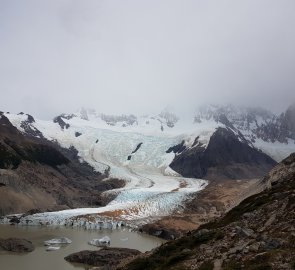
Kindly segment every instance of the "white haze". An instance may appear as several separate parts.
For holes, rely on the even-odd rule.
[[[229,0],[204,1],[198,0],[104,0],[0,0],[0,110],[17,112],[24,111],[42,118],[50,118],[61,112],[71,112],[82,106],[91,107],[106,113],[155,113],[170,105],[180,112],[204,103],[234,103],[246,105],[262,106],[279,111],[295,101],[295,52],[295,0],[249,0],[245,1]]]

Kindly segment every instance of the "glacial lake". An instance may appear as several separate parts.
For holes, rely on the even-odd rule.
[[[34,252],[22,254],[4,251],[0,251],[0,269],[7,270],[14,270],[18,269],[27,270],[53,270],[51,269],[59,270],[88,269],[81,265],[73,265],[65,261],[63,258],[72,253],[84,250],[98,250],[99,248],[88,244],[88,242],[94,238],[101,238],[105,236],[109,236],[111,240],[110,247],[125,247],[139,250],[142,252],[148,251],[162,244],[164,240],[148,235],[135,232],[130,232],[128,228],[125,228],[113,230],[108,229],[96,230],[87,230],[80,228],[52,227],[24,226],[0,225],[0,238],[11,238],[9,237],[24,238],[34,243],[35,248]],[[46,251],[46,247],[44,245],[44,241],[60,237],[67,237],[73,241],[71,244],[62,246],[60,250],[54,251]]]

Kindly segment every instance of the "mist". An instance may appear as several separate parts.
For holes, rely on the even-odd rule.
[[[226,0],[207,1],[191,0],[146,0],[142,1],[130,0],[89,0],[85,1],[71,0],[0,0],[0,110],[15,112],[25,111],[41,118],[47,119],[63,112],[73,112],[82,107],[89,107],[105,113],[133,113],[138,114],[157,113],[168,106],[178,111],[190,110],[201,104],[212,103],[230,103],[247,106],[261,106],[279,112],[295,101],[295,52],[295,0],[250,0],[246,1]]]

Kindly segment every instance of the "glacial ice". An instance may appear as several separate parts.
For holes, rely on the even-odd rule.
[[[106,206],[98,208],[82,208],[49,213],[43,213],[25,217],[21,221],[20,225],[65,225],[80,226],[89,229],[96,229],[106,226],[113,228],[118,225],[107,222],[102,225],[97,222],[81,225],[73,218],[80,215],[93,214],[100,214],[106,212],[113,212],[120,213],[117,220],[140,220],[152,217],[158,217],[171,214],[175,210],[181,210],[184,202],[193,194],[207,186],[207,181],[200,179],[191,179],[182,177],[172,170],[169,166],[175,155],[174,153],[166,153],[167,149],[183,140],[186,142],[186,146],[190,147],[196,136],[200,136],[200,140],[207,142],[218,125],[212,122],[201,127],[189,125],[185,126],[177,122],[173,128],[166,128],[162,132],[160,128],[161,123],[156,119],[150,119],[148,126],[145,119],[139,119],[138,125],[134,125],[126,127],[118,126],[110,126],[103,122],[91,119],[88,121],[75,117],[68,119],[62,119],[71,126],[63,131],[58,124],[50,121],[37,120],[33,125],[49,140],[55,140],[63,147],[68,148],[72,146],[76,148],[80,159],[90,164],[95,170],[102,171],[110,167],[110,177],[122,179],[127,183],[124,187],[105,192],[117,195],[115,199]],[[21,123],[24,119],[22,115],[9,114],[9,119],[18,129],[22,130]],[[127,158],[140,142],[142,146],[133,154],[131,160],[127,162]],[[76,132],[84,134],[78,137],[74,136]],[[207,132],[199,132],[205,128]]]
[[[58,244],[70,244],[72,243],[72,239],[71,241],[70,239],[65,237],[60,237],[62,238],[55,238],[50,240],[44,241],[44,245],[47,246]]]
[[[60,246],[48,246],[46,249],[46,251],[55,251],[60,249]]]
[[[99,246],[97,247],[106,246],[110,245],[110,243],[111,239],[107,236],[102,237],[104,238],[97,239],[93,239],[87,243],[91,244],[89,245]]]

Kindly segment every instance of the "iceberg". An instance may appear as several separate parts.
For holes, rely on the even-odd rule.
[[[128,241],[128,237],[124,238],[119,239],[122,241]]]
[[[70,239],[65,237],[60,237],[62,238],[56,238],[46,241],[44,241],[44,245],[47,246],[53,245],[56,244],[68,244],[72,243],[72,239],[71,241]]]
[[[48,246],[46,249],[46,251],[55,251],[60,249],[60,246]]]
[[[107,236],[102,237],[104,238],[96,239],[92,239],[92,240],[88,242],[88,244],[100,247],[101,246],[105,246],[110,245],[110,238]]]

